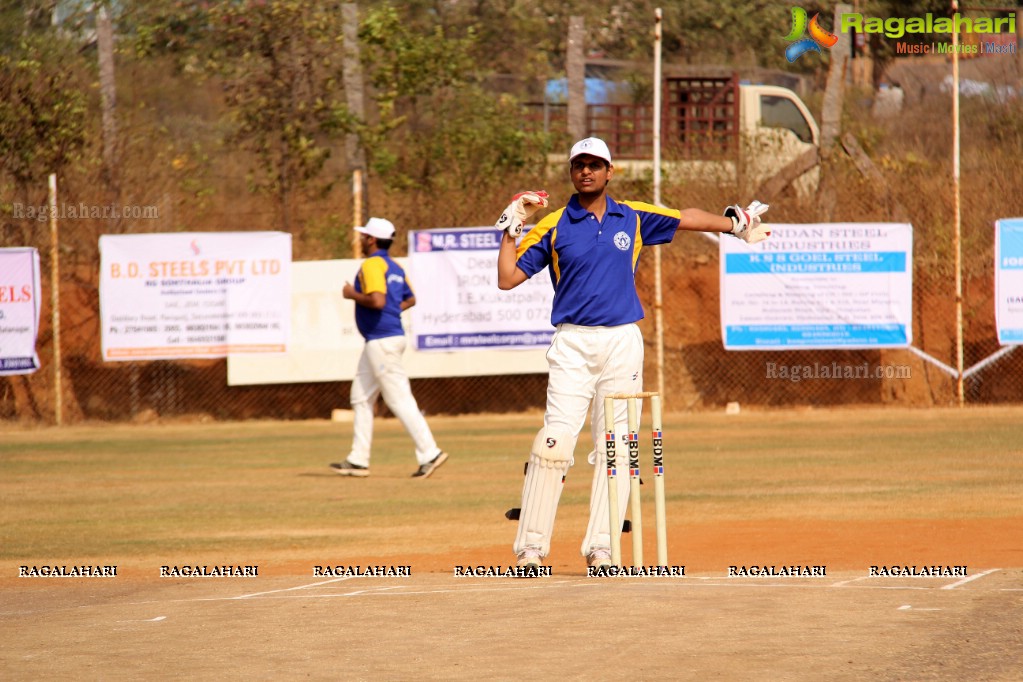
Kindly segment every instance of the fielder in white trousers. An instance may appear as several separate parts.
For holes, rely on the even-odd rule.
[[[347,460],[353,464],[364,467],[369,467],[373,429],[374,407],[378,397],[382,395],[385,404],[399,420],[414,442],[416,459],[420,465],[427,464],[441,452],[425,419],[420,411],[411,390],[410,382],[402,363],[402,356],[406,347],[406,337],[395,336],[366,342],[360,358],[356,374],[351,386],[350,401],[354,414],[354,432],[352,448]]]

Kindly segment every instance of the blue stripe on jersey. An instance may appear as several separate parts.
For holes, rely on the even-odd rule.
[[[355,290],[362,293],[367,280],[379,282],[381,274],[384,282],[386,301],[384,309],[378,310],[359,305],[355,305],[355,318],[357,327],[366,341],[405,335],[400,318],[402,302],[414,295],[403,268],[394,261],[385,250],[379,250],[363,261],[354,283]],[[370,286],[370,293],[381,290],[376,286]]]
[[[547,267],[555,290],[551,324],[569,323],[586,326],[614,326],[636,322],[644,316],[635,285],[635,274],[642,246],[670,243],[680,223],[680,211],[645,203],[629,201],[617,202],[608,196],[604,218],[599,223],[591,212],[583,209],[574,194],[565,208],[548,214],[524,236],[518,248],[516,265],[530,277]]]

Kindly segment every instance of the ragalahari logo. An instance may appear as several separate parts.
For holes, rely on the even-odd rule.
[[[831,49],[838,41],[838,37],[820,26],[819,21],[819,13],[815,14],[808,22],[806,10],[800,7],[792,7],[792,25],[790,33],[785,39],[793,44],[788,47],[785,52],[786,58],[790,63],[794,62],[802,55],[807,52],[812,51],[820,53],[822,47]],[[804,39],[804,34],[808,32],[810,37]]]

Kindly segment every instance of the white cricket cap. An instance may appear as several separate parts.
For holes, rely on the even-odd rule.
[[[385,219],[373,217],[368,220],[365,226],[354,227],[355,231],[364,234],[371,236],[377,239],[384,239],[388,240],[393,239],[396,231],[394,225],[389,221]]]
[[[570,162],[580,155],[590,155],[605,160],[608,164],[612,163],[610,150],[604,141],[595,137],[590,137],[579,141],[574,144],[570,153]]]

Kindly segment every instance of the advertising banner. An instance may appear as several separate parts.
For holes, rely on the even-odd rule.
[[[246,385],[348,381],[353,380],[365,342],[356,327],[354,316],[355,303],[342,297],[343,283],[354,281],[362,261],[353,259],[298,262],[292,263],[292,304],[291,335],[287,353],[228,355],[228,385]],[[407,343],[403,364],[410,378],[456,377],[546,373],[547,369],[546,355],[547,347],[499,349],[472,348],[441,352],[419,351],[415,346],[411,319],[414,311],[427,300],[419,282],[409,274],[417,300],[417,305],[401,314]],[[409,258],[399,256],[393,259],[409,273]]]
[[[30,374],[39,369],[40,363],[36,350],[40,316],[40,302],[41,296],[39,254],[36,248],[0,248],[0,375]]]
[[[999,343],[1003,345],[1023,344],[1023,218],[997,220],[995,227],[995,318]]]
[[[832,223],[824,224],[772,224],[773,233],[769,239],[752,246],[734,238],[720,238],[721,319],[723,344],[727,350],[857,349],[908,347],[912,342],[912,226],[908,224],[876,223]]]
[[[550,322],[554,288],[545,270],[511,291],[501,291],[497,285],[497,256],[502,233],[496,228],[474,228],[419,231],[411,231],[409,239],[409,274],[416,292],[417,304],[411,311],[415,345],[418,351],[440,351],[482,349],[547,349],[555,331]]]
[[[239,232],[231,233],[197,233],[102,235],[99,242],[101,254],[100,299],[103,360],[112,361],[223,357],[239,353],[276,353],[285,352],[289,337],[291,294],[291,234],[276,232]]]

